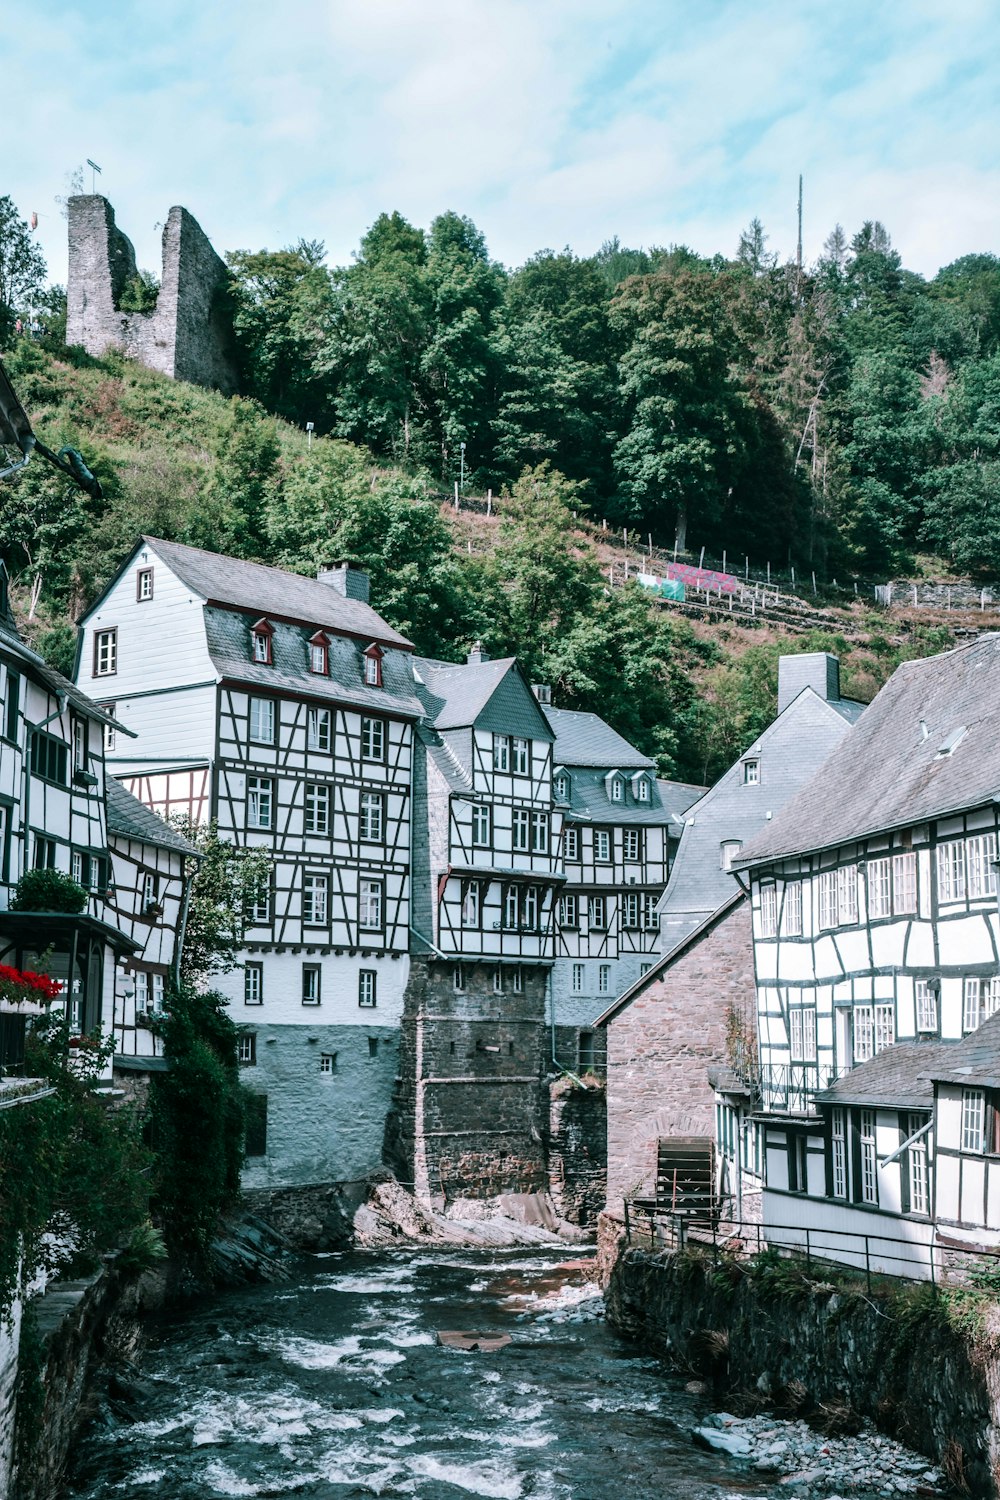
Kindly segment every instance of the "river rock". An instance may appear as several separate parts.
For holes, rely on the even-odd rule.
[[[693,1430],[692,1437],[695,1444],[710,1450],[722,1452],[734,1458],[745,1458],[751,1454],[751,1446],[748,1440],[736,1433],[714,1427],[701,1427]]]

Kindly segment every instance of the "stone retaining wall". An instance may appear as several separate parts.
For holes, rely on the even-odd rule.
[[[561,1079],[550,1087],[550,1109],[548,1151],[549,1190],[557,1213],[566,1222],[583,1227],[594,1227],[605,1200],[607,1183],[607,1123],[605,1091],[599,1086],[583,1088],[572,1085],[568,1079]]]

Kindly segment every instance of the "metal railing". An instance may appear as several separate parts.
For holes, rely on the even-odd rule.
[[[927,1240],[906,1240],[894,1235],[804,1225],[770,1224],[699,1213],[672,1213],[654,1199],[632,1198],[624,1202],[624,1221],[627,1244],[676,1253],[691,1249],[701,1250],[718,1264],[724,1257],[749,1260],[770,1250],[802,1262],[807,1273],[836,1267],[862,1273],[871,1292],[873,1276],[929,1282],[934,1286],[949,1282],[961,1284],[986,1276],[1000,1288],[1000,1250],[943,1240],[935,1226],[926,1224]]]

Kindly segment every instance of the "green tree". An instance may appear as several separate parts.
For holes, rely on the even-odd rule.
[[[230,423],[223,437],[218,460],[206,494],[204,507],[192,515],[183,540],[241,557],[262,560],[266,550],[266,521],[269,493],[276,479],[280,451],[274,422],[253,400],[237,397],[230,402]]]
[[[975,571],[995,570],[1000,547],[1000,354],[988,359],[966,363],[943,395],[930,404],[934,440],[937,450],[937,462],[929,467],[922,480],[925,516],[922,537],[959,568]]]
[[[328,430],[334,418],[332,383],[329,378],[327,353],[334,317],[334,293],[331,275],[323,263],[326,252],[321,242],[300,240],[296,245],[277,252],[234,251],[226,257],[233,279],[233,319],[245,390],[269,411],[300,425],[313,420],[318,430]]]
[[[16,319],[27,316],[42,293],[46,270],[44,258],[31,236],[31,232],[8,195],[0,198],[0,348],[7,347],[13,335]]]
[[[192,883],[184,927],[181,972],[182,984],[197,987],[216,974],[234,969],[252,906],[269,885],[272,863],[266,851],[238,846],[219,836],[217,823],[199,824],[179,814],[170,821],[195,848],[198,857],[189,861],[187,874]]]

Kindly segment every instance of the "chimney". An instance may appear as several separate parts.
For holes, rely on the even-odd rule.
[[[484,652],[481,642],[476,641],[467,656],[467,665],[480,665],[490,661],[490,656]]]
[[[532,690],[538,703],[544,706],[551,706],[552,700],[552,693],[551,686],[547,684],[532,684]]]
[[[779,660],[778,687],[778,713],[783,712],[805,688],[810,687],[824,700],[834,702],[840,700],[839,658],[829,653],[818,652],[781,656]]]
[[[321,567],[317,574],[318,580],[330,586],[343,597],[368,603],[370,596],[369,575],[347,562],[340,562],[329,566]]]

